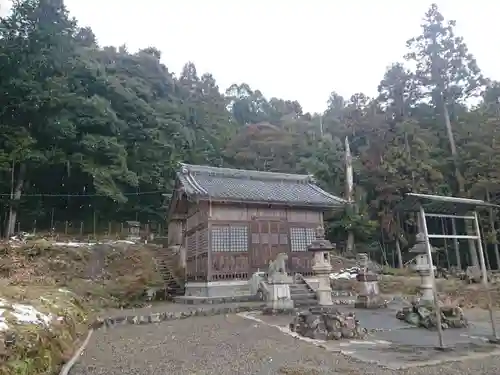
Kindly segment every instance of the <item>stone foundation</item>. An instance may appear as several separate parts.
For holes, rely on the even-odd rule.
[[[216,304],[240,303],[247,302],[256,302],[260,301],[257,295],[251,296],[245,296],[222,297],[207,297],[185,296],[178,296],[173,298],[175,303],[191,305]]]
[[[356,308],[373,309],[385,308],[388,306],[388,302],[386,300],[379,296],[358,296],[354,304],[355,309]]]
[[[297,312],[297,308],[276,308],[265,305],[261,310],[263,315],[273,315],[271,316],[283,315],[294,316]]]
[[[228,280],[226,281],[200,282],[187,282],[185,285],[185,297],[194,297],[217,298],[232,297],[251,296],[251,286],[248,280]]]
[[[280,310],[293,309],[295,303],[291,300],[290,289],[288,284],[268,284],[268,307],[269,307],[275,310]]]
[[[239,306],[235,305],[223,306],[205,306],[187,309],[182,311],[169,311],[145,314],[133,315],[122,315],[97,319],[91,324],[91,328],[95,329],[104,328],[112,328],[124,325],[138,325],[160,323],[166,321],[185,319],[193,317],[205,317],[219,315],[243,313],[241,312],[257,311],[264,307],[260,304],[254,304],[256,305],[246,306],[245,305]]]

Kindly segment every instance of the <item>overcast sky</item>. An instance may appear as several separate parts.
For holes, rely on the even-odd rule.
[[[431,1],[371,0],[251,0],[143,0],[139,1],[97,0],[65,0],[71,13],[83,25],[90,26],[97,36],[101,45],[127,45],[131,51],[153,45],[162,51],[163,61],[172,72],[179,73],[185,61],[194,61],[200,73],[211,72],[223,90],[233,83],[248,82],[252,88],[261,90],[265,96],[299,100],[306,111],[323,111],[330,92],[334,90],[347,97],[356,92],[364,92],[373,96],[388,64],[402,59],[407,39],[419,33],[421,20]],[[486,75],[500,80],[500,28],[496,27],[500,10],[500,3],[489,0],[461,1],[443,0],[437,2],[445,18],[458,20],[457,30],[464,38]]]

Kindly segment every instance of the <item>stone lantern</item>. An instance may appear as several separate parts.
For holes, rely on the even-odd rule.
[[[416,243],[409,252],[416,254],[414,268],[421,278],[420,293],[421,291],[421,302],[434,302],[432,279],[431,273],[432,271],[428,259],[424,233],[420,232],[416,236]],[[431,252],[434,253],[435,251],[431,246]]]
[[[126,221],[126,231],[127,235],[126,239],[132,241],[136,241],[140,240],[140,222],[136,221]]]
[[[378,282],[378,275],[370,271],[368,267],[368,255],[365,253],[361,253],[357,255],[360,266],[360,270],[356,277],[357,281],[360,283],[361,289],[356,300],[355,305],[356,308],[375,308],[386,307],[386,302],[381,298]]]
[[[314,274],[318,280],[318,287],[316,291],[319,306],[333,306],[332,295],[332,291],[330,283],[330,274],[332,270],[330,259],[330,253],[336,248],[331,242],[324,238],[325,232],[322,226],[321,226],[316,229],[316,239],[309,245],[307,250],[314,254],[312,269]]]

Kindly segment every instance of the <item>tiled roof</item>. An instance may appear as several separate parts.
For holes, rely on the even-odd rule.
[[[296,206],[337,207],[346,204],[343,199],[330,194],[315,185],[313,177],[309,175],[301,175],[233,169],[204,166],[182,164],[177,174],[178,178],[187,194],[193,196],[221,201],[260,202],[291,205]]]
[[[490,208],[498,209],[500,206],[481,200],[434,195],[411,193],[407,193],[403,199],[395,206],[395,211],[418,212],[422,206],[427,214],[461,215],[465,215],[469,212],[481,209]]]

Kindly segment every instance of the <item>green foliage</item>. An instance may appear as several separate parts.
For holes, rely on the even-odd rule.
[[[411,217],[396,218],[393,209],[405,192],[414,191],[437,194],[464,194],[470,197],[495,199],[500,192],[499,83],[486,81],[463,39],[455,34],[455,21],[446,21],[434,4],[426,14],[420,35],[409,40],[405,59],[412,62],[413,70],[400,61],[392,64],[381,79],[377,96],[373,99],[359,92],[346,99],[333,91],[323,114],[306,114],[297,101],[265,97],[262,92],[244,83],[234,84],[223,93],[212,74],[198,72],[194,63],[188,62],[177,78],[161,63],[161,52],[152,46],[132,53],[125,47],[99,46],[93,31],[70,19],[61,1],[37,0],[16,0],[11,15],[1,20],[0,37],[0,150],[0,185],[2,217],[8,217],[11,207],[22,227],[27,229],[36,218],[38,227],[48,227],[52,211],[58,220],[84,221],[95,216],[104,221],[138,220],[164,222],[163,193],[172,194],[174,172],[179,161],[250,169],[313,174],[324,189],[341,196],[345,190],[344,138],[348,136],[352,153],[356,196],[354,204],[330,223],[329,234],[335,242],[345,241],[349,232],[354,233],[356,244],[376,243],[378,248],[391,248],[397,238],[405,252],[412,241],[401,229],[400,225],[416,229]],[[482,221],[489,243],[496,243],[496,230],[489,221]],[[466,100],[483,92],[479,106],[466,108]],[[12,189],[20,194],[12,202],[8,195]],[[32,197],[37,194],[55,194],[61,197]]]

